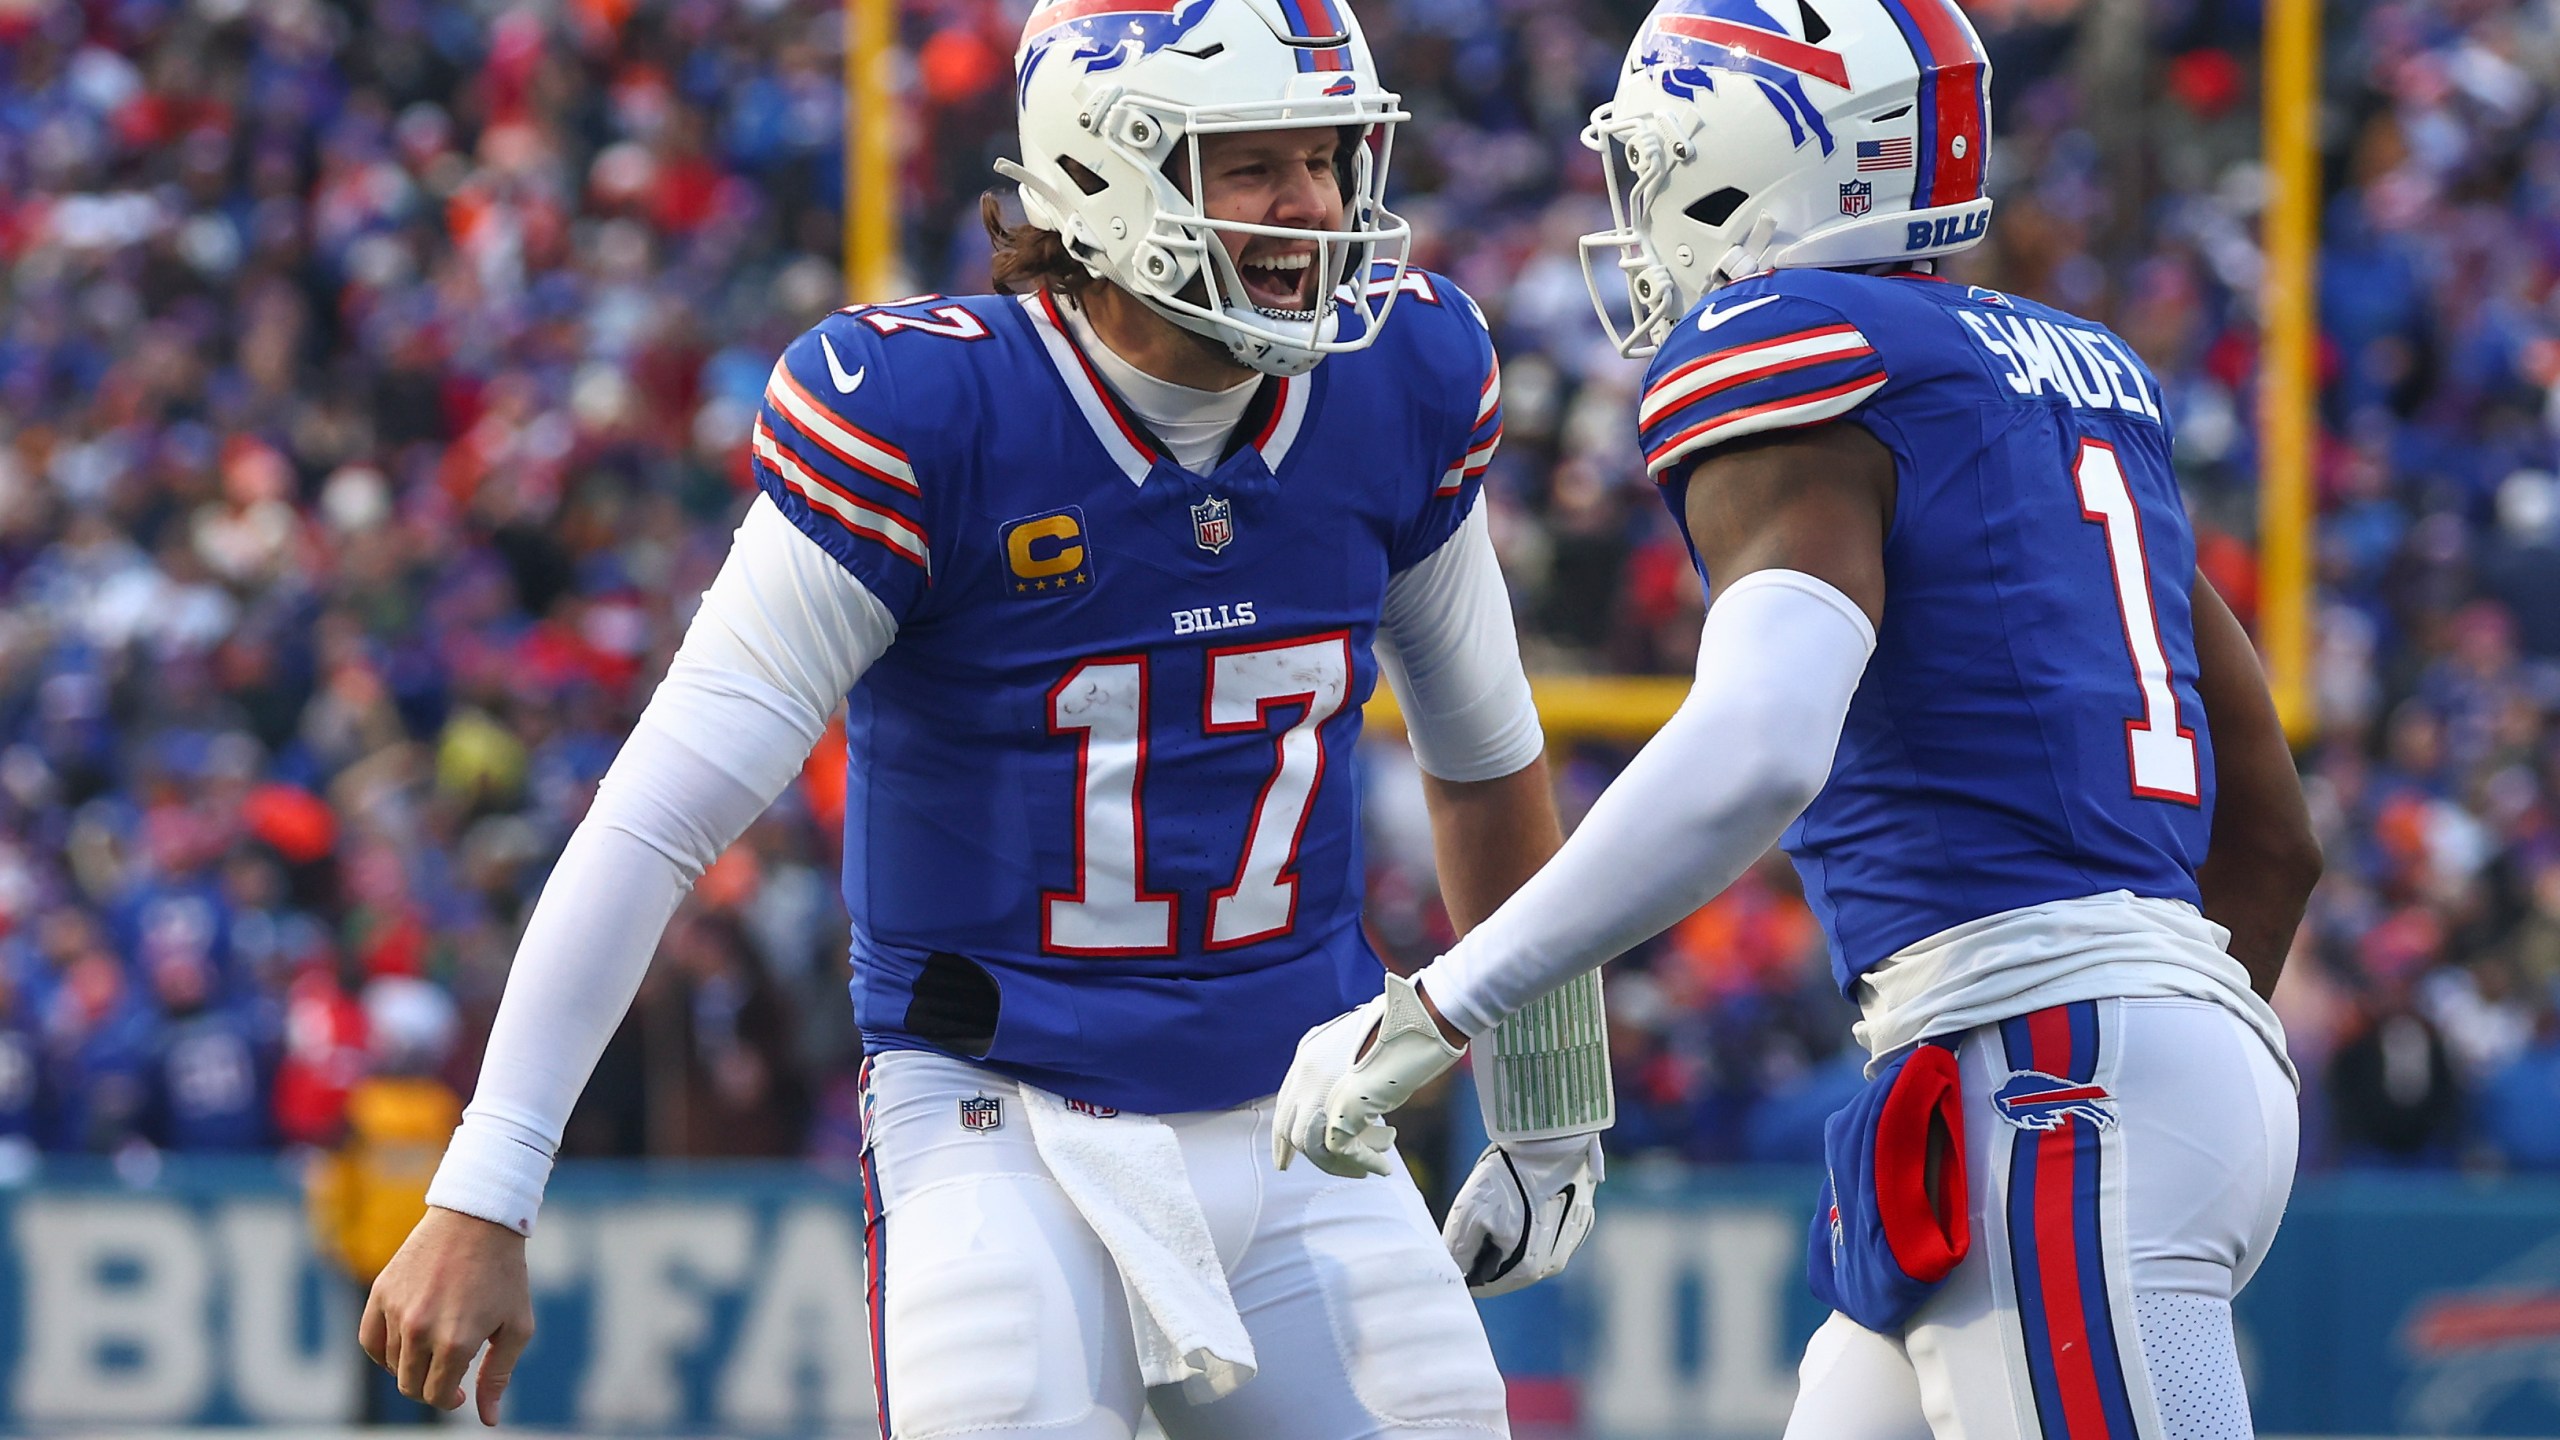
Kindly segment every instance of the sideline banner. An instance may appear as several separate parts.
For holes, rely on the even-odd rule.
[[[527,1253],[538,1331],[506,1397],[507,1422],[634,1432],[677,1430],[875,1436],[859,1221],[852,1188],[803,1166],[639,1167],[563,1165]],[[150,1186],[125,1186],[103,1170],[48,1165],[43,1184],[0,1194],[0,1412],[14,1428],[93,1424],[323,1424],[355,1417],[370,1367],[353,1341],[362,1295],[313,1256],[294,1178],[276,1161],[169,1162]]]
[[[539,1330],[508,1397],[509,1422],[605,1431],[875,1436],[857,1206],[851,1184],[800,1165],[568,1166],[559,1171],[529,1256]],[[293,1177],[274,1160],[169,1163],[147,1184],[124,1184],[105,1166],[48,1165],[40,1184],[0,1192],[0,1424],[12,1429],[82,1425],[305,1425],[342,1423],[356,1414],[368,1368],[351,1340],[361,1297],[313,1258]],[[2312,1180],[2300,1188],[2280,1241],[2240,1306],[2241,1341],[2262,1433],[2560,1435],[2560,1184],[2392,1177]],[[1601,1225],[1567,1277],[1484,1307],[1527,1435],[1639,1440],[1775,1436],[1793,1399],[1796,1354],[1821,1316],[1804,1287],[1802,1245],[1816,1175],[1795,1171],[1651,1172],[1629,1163],[1603,1191]]]

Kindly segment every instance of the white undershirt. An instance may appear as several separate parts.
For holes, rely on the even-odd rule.
[[[1059,309],[1075,340],[1099,370],[1106,385],[1142,419],[1185,469],[1205,475],[1218,464],[1227,440],[1259,389],[1260,377],[1251,378],[1222,391],[1201,390],[1156,378],[1122,358],[1103,340],[1079,307],[1069,302]]]
[[[691,884],[792,781],[838,703],[897,637],[897,622],[874,595],[761,495],[752,505],[673,662],[548,879],[520,944],[471,1103],[428,1192],[428,1203],[530,1233],[568,1115],[646,972],[664,927]],[[1509,606],[1481,505],[1434,554],[1390,580],[1380,627],[1379,661],[1400,700],[1420,766],[1442,780],[1473,781],[1512,775],[1538,757],[1544,744],[1514,634]]]

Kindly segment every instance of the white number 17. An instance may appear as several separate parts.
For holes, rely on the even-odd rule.
[[[1174,953],[1177,948],[1178,896],[1145,889],[1144,774],[1148,751],[1149,665],[1145,655],[1081,661],[1048,692],[1050,732],[1077,735],[1079,754],[1075,837],[1076,889],[1042,896],[1042,949],[1055,954],[1136,956]],[[1267,732],[1273,707],[1304,706],[1296,721],[1273,737],[1274,767],[1259,792],[1234,880],[1211,894],[1204,948],[1233,948],[1284,934],[1293,929],[1299,885],[1294,870],[1300,841],[1326,766],[1320,726],[1344,708],[1351,680],[1349,635],[1338,632],[1299,639],[1213,649],[1207,652],[1202,727],[1208,735]]]

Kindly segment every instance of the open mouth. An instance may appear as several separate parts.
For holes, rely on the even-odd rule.
[[[1257,309],[1287,316],[1304,316],[1313,312],[1317,280],[1313,248],[1303,250],[1291,249],[1247,254],[1237,268],[1248,297]]]

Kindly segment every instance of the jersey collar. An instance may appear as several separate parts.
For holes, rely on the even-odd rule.
[[[1178,465],[1159,440],[1109,389],[1062,319],[1048,290],[1017,297],[1067,392],[1099,442],[1132,483],[1142,485],[1157,462]],[[1276,474],[1301,431],[1312,387],[1311,376],[1269,378],[1237,428],[1260,452],[1266,468]]]

